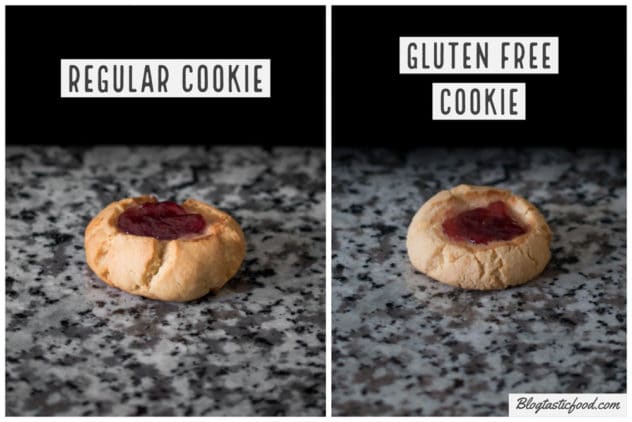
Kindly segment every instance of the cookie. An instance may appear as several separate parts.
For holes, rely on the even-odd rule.
[[[410,261],[416,269],[441,282],[461,288],[481,290],[500,289],[525,283],[541,273],[551,258],[550,246],[552,234],[543,216],[536,207],[525,199],[508,191],[491,187],[462,185],[452,189],[439,192],[425,203],[414,216],[408,229],[407,248]]]
[[[84,246],[88,265],[105,283],[132,294],[165,301],[190,301],[219,289],[237,273],[245,256],[246,248],[245,237],[238,223],[228,214],[203,202],[188,199],[181,205],[170,202],[158,202],[155,197],[143,196],[113,202],[98,213],[86,227]]]

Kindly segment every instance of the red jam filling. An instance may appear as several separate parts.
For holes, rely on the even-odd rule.
[[[120,230],[129,234],[141,236],[149,236],[161,240],[174,240],[188,235],[199,234],[204,230],[206,223],[203,217],[199,214],[189,213],[182,207],[175,202],[165,201],[166,202],[146,203],[141,205],[128,208],[119,216],[117,225]]]
[[[444,221],[442,226],[445,233],[454,240],[461,241],[467,241],[474,244],[486,244],[493,241],[505,241],[510,240],[527,232],[510,214],[504,202],[500,201],[496,201],[485,207],[476,208],[465,211]]]

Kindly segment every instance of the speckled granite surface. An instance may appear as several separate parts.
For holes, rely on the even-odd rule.
[[[254,147],[205,149],[201,147],[148,148],[100,147],[89,150],[8,146],[7,151],[7,322],[6,327],[7,375],[6,406],[8,415],[323,415],[325,411],[324,216],[324,149],[278,148],[268,151]],[[163,303],[132,296],[106,286],[86,267],[83,250],[83,230],[90,218],[113,199],[150,192],[164,199],[200,198],[229,212],[242,224],[249,245],[246,260],[239,274],[218,293],[187,304]]]
[[[333,164],[333,325],[333,415],[506,415],[508,392],[626,392],[625,261],[626,252],[625,187],[625,151],[503,150],[468,151],[422,150],[407,154],[382,151],[335,150]],[[420,205],[437,191],[462,183],[494,185],[510,189],[528,198],[542,210],[554,232],[552,260],[541,277],[524,286],[496,292],[464,291],[440,284],[415,271],[407,259],[405,239],[408,224]]]

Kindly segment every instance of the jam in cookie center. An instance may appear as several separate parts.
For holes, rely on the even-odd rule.
[[[166,202],[146,203],[141,205],[128,208],[119,216],[117,225],[120,230],[128,234],[153,237],[159,240],[174,240],[185,236],[199,234],[205,229],[206,223],[204,219],[200,214],[190,213],[175,202],[165,201]]]
[[[452,239],[458,241],[465,241],[475,244],[485,244],[495,241],[508,241],[527,232],[510,214],[505,203],[501,201],[496,201],[485,207],[476,208],[465,211],[445,220],[442,225],[445,234]]]

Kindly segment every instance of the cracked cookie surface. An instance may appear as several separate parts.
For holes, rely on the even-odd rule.
[[[172,240],[161,240],[147,236],[139,236],[122,232],[117,226],[118,217],[128,208],[157,201],[153,196],[131,197],[112,203],[102,210],[87,226],[85,234],[85,250],[88,264],[103,281],[112,286],[133,294],[166,301],[188,301],[196,299],[221,288],[238,270],[245,256],[245,238],[238,223],[227,214],[202,202],[189,199],[182,204],[184,209],[200,214],[206,222],[206,227],[201,233]]]
[[[523,198],[505,190],[483,186],[460,185],[452,189],[439,192],[425,203],[414,216],[408,230],[407,239],[407,247],[410,260],[414,267],[438,281],[461,288],[483,290],[500,289],[525,283],[540,274],[550,259],[551,232],[544,218],[535,206]],[[488,243],[478,244],[462,240],[457,242],[444,231],[444,222],[465,211],[485,206],[500,201],[506,205],[513,218],[525,227],[525,232],[508,240],[496,240]]]

